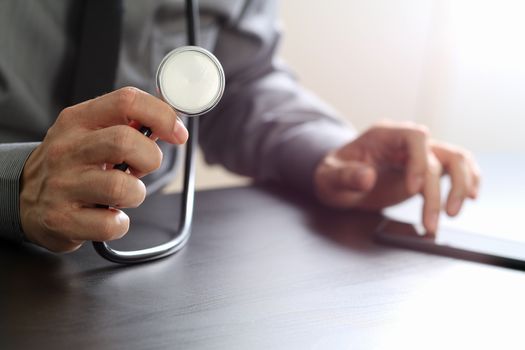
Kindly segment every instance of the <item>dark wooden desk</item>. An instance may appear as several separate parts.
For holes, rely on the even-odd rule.
[[[374,245],[371,234],[382,217],[377,214],[332,212],[307,203],[283,191],[258,188],[236,188],[198,193],[193,235],[187,247],[177,255],[164,260],[139,266],[121,267],[102,260],[88,244],[73,254],[57,256],[30,247],[18,248],[1,244],[0,252],[0,349],[315,349],[500,348],[524,348],[522,335],[525,324],[525,272]],[[134,212],[133,231],[120,246],[146,246],[164,238],[162,230],[174,220],[173,197],[162,197],[148,202],[142,212]],[[518,173],[504,178],[515,179],[517,186],[525,178],[522,164]],[[502,170],[495,165],[489,172],[499,175]]]

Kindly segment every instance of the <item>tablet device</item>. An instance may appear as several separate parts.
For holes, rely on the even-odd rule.
[[[431,253],[445,256],[513,268],[525,271],[525,241],[480,234],[455,228],[441,227],[438,236],[427,235],[421,226],[406,223],[386,217],[378,227],[375,233],[375,238],[379,243]]]

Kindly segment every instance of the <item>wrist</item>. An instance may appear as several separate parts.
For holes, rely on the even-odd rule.
[[[280,154],[279,161],[279,168],[282,169],[282,177],[284,182],[294,187],[298,190],[309,195],[314,195],[316,190],[315,175],[323,161],[327,156],[349,142],[354,138],[354,132],[340,125],[324,124],[318,124],[314,123],[308,126],[309,129],[305,128],[293,138],[287,140],[286,146]]]
[[[20,186],[19,208],[20,218],[20,227],[24,239],[32,242],[36,242],[32,236],[34,230],[34,226],[31,222],[31,218],[36,216],[31,213],[31,208],[34,207],[37,201],[39,190],[38,192],[37,175],[39,170],[42,171],[42,167],[39,166],[38,161],[41,148],[37,147],[28,157],[24,165],[20,178],[19,186]]]
[[[22,242],[24,239],[20,216],[20,184],[23,169],[27,159],[38,144],[39,143],[14,143],[12,144],[4,144],[0,145],[0,161],[2,165],[0,172],[0,181],[1,185],[0,192],[0,236],[16,242]]]

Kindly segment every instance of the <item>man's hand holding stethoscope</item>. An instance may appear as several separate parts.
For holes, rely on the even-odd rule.
[[[27,161],[22,176],[20,207],[22,226],[27,239],[56,252],[73,251],[86,240],[106,241],[120,238],[128,231],[129,217],[119,209],[139,206],[145,198],[146,188],[139,178],[156,170],[161,164],[162,152],[153,140],[144,136],[129,124],[133,122],[148,126],[153,130],[154,136],[169,143],[180,145],[186,143],[188,132],[174,110],[162,100],[135,88],[127,87],[63,110],[41,144],[36,148]],[[130,167],[127,172],[111,169],[112,165],[126,162]],[[111,209],[107,210],[96,208],[95,204],[109,205]]]
[[[126,88],[63,110],[43,141],[29,157],[22,172],[19,204],[22,228],[27,239],[56,252],[76,250],[85,240],[92,240],[96,252],[107,260],[125,264],[146,262],[168,256],[182,249],[190,237],[193,214],[195,183],[195,152],[198,142],[198,119],[190,118],[186,128],[177,115],[196,117],[213,109],[221,99],[225,88],[225,74],[220,62],[212,53],[198,46],[199,13],[197,0],[185,0],[187,46],[177,48],[166,55],[160,64],[155,77],[160,100],[135,88]],[[145,199],[146,188],[139,178],[157,169],[161,165],[162,154],[155,142],[159,138],[173,144],[189,143],[185,150],[183,185],[181,197],[180,222],[169,241],[159,245],[132,251],[121,251],[111,248],[106,242],[123,236],[129,230],[129,217],[119,208],[136,207]]]
[[[55,252],[75,251],[86,240],[94,241],[95,249],[104,257],[115,262],[128,263],[144,262],[171,254],[180,249],[189,237],[193,208],[194,176],[194,153],[197,137],[197,119],[189,123],[194,135],[189,134],[179,115],[191,117],[198,116],[214,108],[221,99],[225,85],[225,76],[221,65],[215,56],[205,49],[194,46],[184,46],[176,49],[167,54],[160,64],[155,78],[160,99],[133,87],[127,87],[65,109],[60,114],[42,142],[28,158],[22,174],[20,204],[21,225],[27,239]],[[122,252],[111,249],[105,242],[122,237],[129,230],[129,217],[120,209],[137,207],[145,200],[146,188],[140,178],[158,169],[162,161],[162,153],[155,141],[159,139],[177,145],[185,144],[190,135],[192,141],[186,150],[185,172],[181,224],[170,241],[160,246],[146,248],[138,251]]]

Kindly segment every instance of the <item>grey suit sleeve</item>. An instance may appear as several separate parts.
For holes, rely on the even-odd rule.
[[[315,167],[328,152],[341,146],[355,137],[354,129],[337,116],[336,112],[301,86],[283,64],[279,63],[275,56],[279,33],[271,5],[272,1],[251,3],[258,5],[253,10],[249,7],[236,25],[222,30],[215,52],[225,69],[227,82],[224,98],[214,111],[202,118],[201,144],[208,162],[222,164],[232,171],[253,177],[258,180],[278,181],[302,191],[311,192],[313,188],[312,180]]]
[[[0,144],[0,238],[21,242],[24,237],[21,226],[19,210],[19,190],[20,178],[25,162],[38,143],[8,143],[6,144]]]

